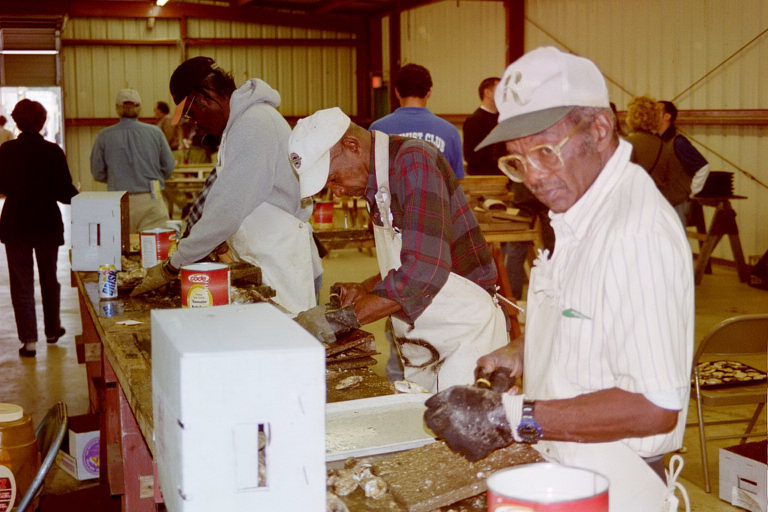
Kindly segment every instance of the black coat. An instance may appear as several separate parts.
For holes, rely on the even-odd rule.
[[[57,202],[69,204],[72,197],[78,193],[73,184],[64,153],[58,145],[47,141],[38,133],[21,133],[18,138],[0,145],[0,193],[7,196],[0,217],[0,243],[21,242],[37,245],[43,243],[55,243],[60,246],[64,243],[62,218]]]

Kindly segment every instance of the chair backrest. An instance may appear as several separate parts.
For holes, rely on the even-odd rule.
[[[712,355],[755,354],[766,353],[768,346],[768,314],[754,314],[737,316],[727,319],[716,326],[709,332],[701,342],[694,357],[694,364],[705,355]]]
[[[57,402],[47,413],[36,429],[36,434],[38,446],[42,459],[41,466],[15,511],[20,512],[25,512],[41,491],[44,479],[54,462],[67,430],[68,424],[67,408],[65,402]]]

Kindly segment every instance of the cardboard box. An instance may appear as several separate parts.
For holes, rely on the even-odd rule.
[[[66,472],[78,480],[84,480],[99,477],[100,456],[99,445],[100,438],[99,425],[99,419],[97,415],[90,414],[86,415],[69,417],[69,428],[68,435],[57,455],[57,464]]]
[[[121,254],[129,251],[129,206],[128,193],[123,191],[115,192],[83,192],[73,197],[71,203],[72,244],[71,265],[73,271],[96,271],[100,265],[113,264],[117,270],[121,270]]]
[[[755,512],[765,512],[768,508],[768,496],[767,492],[768,482],[768,441],[753,442],[720,449],[719,458],[719,498],[736,506]]]
[[[270,303],[157,310],[151,312],[153,416],[158,480],[168,512],[206,512],[212,510],[244,510],[324,512],[326,487],[325,446],[325,348],[294,321]]]

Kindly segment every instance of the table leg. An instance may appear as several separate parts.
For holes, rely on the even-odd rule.
[[[749,270],[745,262],[738,232],[738,228],[735,219],[736,213],[732,208],[728,200],[718,203],[708,231],[707,237],[702,246],[696,263],[694,276],[696,284],[700,284],[704,271],[715,248],[724,235],[728,235],[732,251],[737,268],[739,278],[741,282],[746,282],[748,279]]]

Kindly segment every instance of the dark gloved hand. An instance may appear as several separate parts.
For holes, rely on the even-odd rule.
[[[295,319],[298,323],[319,340],[325,343],[335,342],[338,336],[355,329],[361,326],[351,305],[340,309],[330,309],[324,305],[320,305],[298,314]]]
[[[337,285],[333,285],[330,287],[329,306],[335,309],[341,308],[341,287]]]
[[[504,411],[500,394],[490,390],[472,386],[453,386],[436,394],[426,401],[427,410],[425,411],[424,418],[427,425],[435,434],[444,439],[450,448],[458,452],[471,461],[479,460],[495,450],[511,444],[514,440],[509,422]]]
[[[148,268],[144,278],[129,295],[134,296],[143,294],[156,289],[172,281],[178,274],[177,270],[175,274],[166,270],[166,262],[161,262],[152,267]]]
[[[515,384],[515,379],[510,375],[510,371],[504,367],[497,368],[490,373],[485,372],[483,368],[477,367],[475,370],[475,386],[492,390],[496,392],[501,393],[508,391]]]

